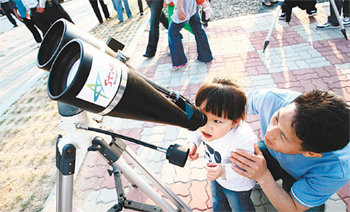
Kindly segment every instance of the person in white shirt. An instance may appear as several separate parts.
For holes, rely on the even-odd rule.
[[[27,11],[27,18],[32,20],[36,26],[40,29],[43,35],[44,36],[50,26],[50,23],[46,16],[44,15],[43,10],[42,12],[38,12],[42,10],[36,8],[40,8],[38,0],[22,0],[22,2],[25,7]]]
[[[250,197],[251,191],[256,182],[236,173],[232,168],[233,164],[230,160],[231,152],[239,149],[254,153],[254,144],[258,139],[248,124],[243,121],[246,113],[245,108],[247,99],[245,93],[235,84],[227,79],[214,79],[213,83],[206,83],[202,85],[196,95],[195,101],[196,105],[207,117],[207,123],[194,132],[191,139],[189,155],[189,160],[196,160],[199,156],[197,149],[201,143],[205,146],[205,158],[207,162],[205,166],[207,173],[207,179],[211,181],[210,184],[213,202],[213,211],[256,211]]]
[[[73,23],[72,19],[60,4],[61,3],[57,0],[22,0],[23,3],[34,22],[39,28],[42,32],[44,36],[52,24],[56,21],[61,18],[63,18]]]

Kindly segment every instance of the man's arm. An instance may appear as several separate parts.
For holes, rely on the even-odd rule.
[[[238,173],[253,180],[257,181],[272,204],[277,210],[282,212],[299,211],[304,211],[308,209],[308,207],[306,207],[297,202],[294,198],[276,183],[270,171],[268,170],[265,159],[257,144],[254,144],[255,150],[255,155],[242,150],[237,150],[236,152],[232,152],[230,160],[236,165],[241,168],[237,168],[236,166],[232,166],[232,169]]]

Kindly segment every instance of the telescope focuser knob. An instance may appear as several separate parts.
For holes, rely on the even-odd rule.
[[[166,159],[168,159],[170,163],[181,167],[184,167],[186,163],[189,152],[189,148],[185,147],[187,146],[183,146],[176,144],[172,145],[170,145],[166,153]]]
[[[130,60],[130,57],[127,56],[119,50],[118,51],[116,54],[116,59],[124,63],[125,63]]]

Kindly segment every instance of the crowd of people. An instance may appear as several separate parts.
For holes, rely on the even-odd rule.
[[[61,18],[63,18],[73,23],[72,19],[62,6],[60,0],[1,0],[0,3],[1,8],[11,23],[16,27],[18,26],[16,20],[11,16],[13,15],[20,21],[24,23],[25,25],[33,35],[36,42],[39,43],[42,41],[42,38],[54,22]],[[41,35],[38,30],[38,28],[41,32]]]
[[[256,211],[250,197],[251,192],[257,181],[277,211],[324,211],[324,204],[332,195],[349,182],[350,158],[349,116],[350,112],[349,105],[332,91],[314,90],[303,93],[279,89],[265,89],[246,93],[233,82],[227,79],[217,79],[202,85],[196,95],[195,104],[207,116],[207,123],[194,132],[189,141],[189,160],[196,160],[199,156],[197,150],[200,145],[204,145],[207,175],[211,188],[213,203],[213,211]],[[205,30],[202,26],[207,26],[212,10],[209,0],[146,0],[151,12],[149,36],[144,57],[150,58],[155,56],[159,37],[159,22],[168,30],[168,42],[173,71],[179,71],[188,63],[182,43],[182,36],[180,32],[187,24],[195,37],[199,62],[207,63],[212,61],[213,57]],[[2,9],[14,27],[18,26],[11,13],[24,23],[32,33],[36,42],[40,43],[42,39],[36,27],[44,34],[53,22],[62,17],[73,22],[58,0],[0,0]],[[297,6],[305,10],[309,16],[317,15],[316,1],[298,1],[286,0],[283,5],[280,19],[285,19],[289,22],[292,8]],[[263,140],[259,141],[251,128],[244,120],[247,114],[254,114],[260,117]],[[123,23],[123,10],[130,19],[132,14],[127,0],[116,0],[112,0],[119,21]],[[349,0],[335,0],[339,12],[343,14],[343,25],[350,25]],[[330,15],[326,23],[317,25],[317,28],[333,28],[339,26],[331,4]],[[99,22],[103,23],[97,0],[89,0]],[[98,0],[106,19],[111,19],[108,9],[103,0]],[[167,6],[173,6],[173,14],[167,18],[162,10]],[[265,0],[261,3],[269,8],[277,1]],[[140,15],[144,15],[142,1],[138,0]],[[275,182],[278,178],[283,180],[282,188]],[[200,18],[198,8],[202,10]]]
[[[306,13],[311,17],[317,15],[317,10],[316,6],[317,2],[316,0],[310,0],[306,1],[300,0],[284,0],[282,7],[282,13],[279,18],[281,20],[286,20],[288,23],[291,19],[292,7],[298,7],[303,10],[306,10]],[[344,26],[350,26],[350,0],[334,0],[339,15],[343,14],[343,19],[342,21]],[[339,23],[335,12],[332,4],[330,2],[330,14],[327,21],[321,24],[316,25],[316,29],[334,29],[339,27]],[[263,0],[262,4],[266,6],[271,7],[279,1],[275,0]]]

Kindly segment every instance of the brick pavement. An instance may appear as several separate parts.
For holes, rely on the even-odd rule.
[[[241,82],[246,91],[263,88],[288,88],[302,92],[316,88],[329,89],[344,97],[345,101],[350,102],[350,42],[346,41],[339,30],[315,30],[316,22],[325,22],[329,8],[327,4],[319,4],[318,9],[318,15],[314,18],[309,18],[305,12],[295,8],[292,20],[289,25],[282,21],[277,21],[270,43],[265,53],[262,52],[265,37],[271,23],[273,14],[269,13],[223,20],[211,22],[206,30],[215,60],[207,64],[195,61],[196,55],[196,45],[193,35],[184,31],[183,36],[184,48],[190,64],[184,69],[174,72],[170,71],[171,63],[167,41],[167,31],[161,29],[157,55],[153,58],[147,59],[142,57],[147,43],[148,35],[145,21],[137,27],[138,35],[128,42],[126,51],[132,59],[129,63],[150,79],[162,86],[176,90],[192,100],[201,83],[216,76],[224,76],[233,78]],[[164,154],[142,147],[130,145],[135,152],[147,165],[157,178],[165,183],[194,211],[211,211],[212,206],[209,185],[205,178],[203,155],[195,162],[188,162],[183,169],[169,164],[165,158]],[[90,152],[86,157],[76,181],[74,192],[74,208],[78,211],[105,211],[115,204],[116,196],[113,178],[108,175],[106,171],[108,165],[98,153]],[[112,129],[118,133],[157,145],[167,147],[172,143],[185,144],[189,134],[187,130],[177,127],[153,123],[105,117],[102,123],[103,128]],[[347,203],[349,212],[350,198],[350,188],[349,183],[326,203],[326,211],[346,211],[346,206],[342,200]],[[257,211],[276,211],[257,186],[252,196]],[[148,203],[153,202],[139,190],[134,188],[123,178],[128,198]],[[260,137],[258,118],[250,115],[247,120]],[[112,31],[115,29],[102,27],[96,30]],[[104,33],[96,33],[102,38],[107,35]],[[47,212],[50,208],[46,207]]]

